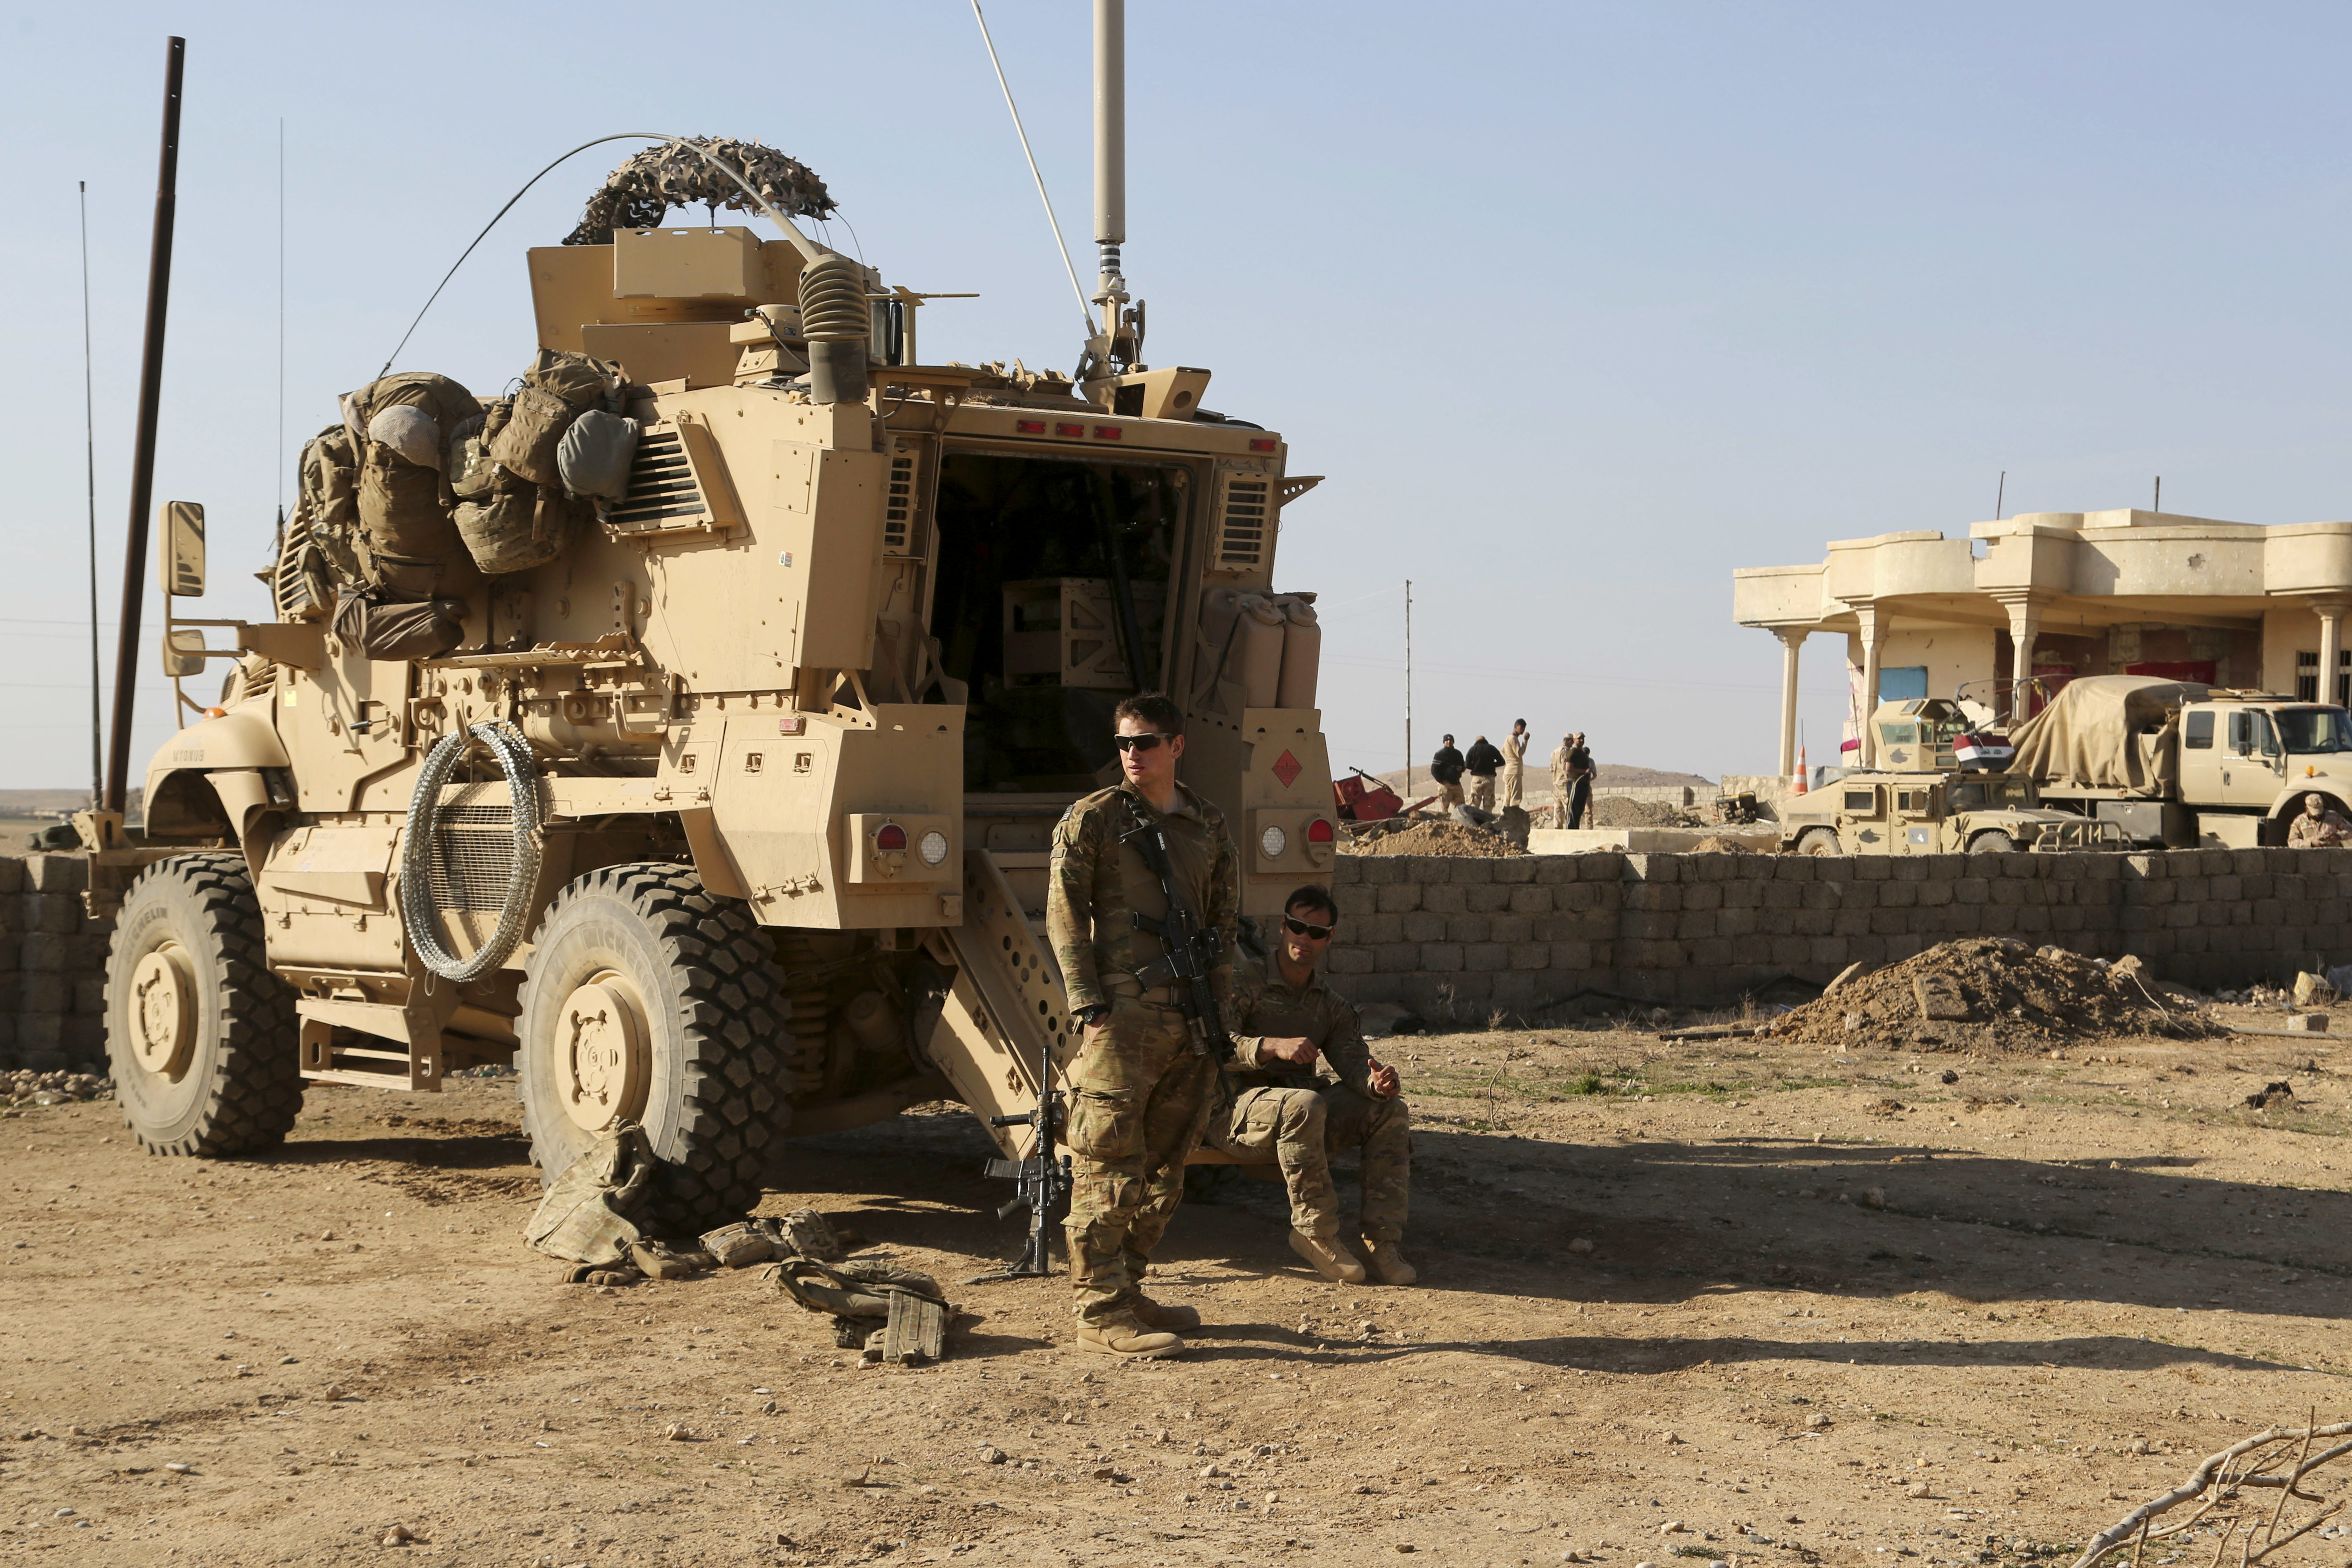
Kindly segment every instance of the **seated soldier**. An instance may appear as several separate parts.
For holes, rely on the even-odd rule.
[[[1336,926],[1337,906],[1327,889],[1309,885],[1290,894],[1270,959],[1237,965],[1232,1015],[1236,1057],[1225,1070],[1219,1103],[1213,1110],[1202,1142],[1245,1164],[1278,1163],[1291,1201],[1293,1249],[1331,1281],[1355,1283],[1366,1278],[1366,1266],[1341,1242],[1339,1204],[1329,1173],[1330,1155],[1349,1147],[1361,1150],[1360,1232],[1371,1274],[1384,1284],[1410,1285],[1418,1276],[1399,1249],[1408,1204],[1409,1120],[1395,1069],[1371,1059],[1353,1006],[1328,988],[1316,972]],[[1338,1076],[1318,1080],[1314,1065],[1319,1053]]]

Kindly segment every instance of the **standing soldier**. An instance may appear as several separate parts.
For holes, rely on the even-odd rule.
[[[1583,827],[1591,812],[1593,787],[1598,776],[1584,732],[1579,731],[1572,736],[1573,743],[1568,754],[1568,766],[1570,781],[1568,826]]]
[[[1523,807],[1524,780],[1524,761],[1530,738],[1526,721],[1519,718],[1501,745],[1504,763],[1499,778],[1499,805],[1500,808]]]
[[[1573,783],[1569,763],[1574,747],[1574,736],[1565,734],[1559,745],[1551,755],[1549,761],[1555,804],[1555,825],[1562,829],[1570,826],[1569,818]]]
[[[1187,1016],[1185,986],[1171,978],[1166,945],[1139,922],[1166,921],[1181,900],[1217,944],[1213,984],[1220,1004],[1233,994],[1230,953],[1239,913],[1237,857],[1218,809],[1175,778],[1184,745],[1181,710],[1163,694],[1128,698],[1114,710],[1122,782],[1075,802],[1055,830],[1048,896],[1048,935],[1063,973],[1070,1013],[1085,1033],[1068,1069],[1073,1185],[1066,1234],[1082,1349],[1133,1359],[1174,1356],[1186,1347],[1173,1331],[1199,1326],[1196,1310],[1156,1304],[1139,1289],[1151,1252],[1181,1198],[1184,1163],[1199,1139],[1222,1060],[1223,1023]],[[1164,837],[1168,879],[1164,882],[1145,851],[1153,828]]]
[[[1438,807],[1441,812],[1449,813],[1453,807],[1465,803],[1461,782],[1465,767],[1464,754],[1454,747],[1453,735],[1445,734],[1440,749],[1433,755],[1429,769],[1431,779],[1441,790]]]
[[[1504,755],[1482,734],[1475,737],[1465,758],[1465,766],[1470,780],[1468,804],[1481,810],[1491,811],[1495,805],[1496,777],[1504,762]]]

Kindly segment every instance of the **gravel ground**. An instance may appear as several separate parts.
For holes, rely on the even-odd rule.
[[[2105,1525],[2229,1440],[2269,1422],[2346,1415],[2352,1103],[2332,1040],[2095,1041],[2058,1059],[1866,1052],[1739,1039],[1674,1042],[1599,1020],[1578,1026],[1384,1041],[1416,1105],[1415,1289],[1332,1286],[1303,1271],[1283,1245],[1276,1187],[1232,1176],[1184,1207],[1155,1289],[1198,1306],[1210,1325],[1185,1361],[1124,1366],[1071,1349],[1062,1283],[962,1284],[1015,1241],[986,1211],[1005,1195],[974,1175],[983,1140],[961,1113],[940,1109],[801,1145],[762,1213],[814,1205],[947,1282],[972,1321],[940,1367],[868,1370],[751,1271],[607,1292],[565,1285],[516,1238],[536,1194],[509,1080],[464,1080],[433,1098],[316,1089],[289,1144],[268,1160],[205,1163],[142,1156],[103,1101],[0,1110],[8,1205],[0,1231],[0,1562],[312,1564],[358,1551],[436,1563],[1523,1563],[1828,1564],[2035,1563]],[[2341,1563],[2342,1542],[2307,1539],[2271,1561]],[[2294,1085],[2294,1104],[2257,1113],[2243,1101],[2273,1080]]]

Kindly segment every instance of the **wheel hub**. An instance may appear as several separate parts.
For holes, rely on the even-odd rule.
[[[195,1040],[195,1001],[194,977],[184,949],[168,942],[142,956],[133,971],[130,1010],[133,1051],[141,1066],[152,1074],[175,1079],[184,1072],[193,1055]]]
[[[586,1131],[602,1131],[620,1120],[640,1118],[645,1106],[649,1064],[643,1005],[625,978],[610,970],[593,976],[567,997],[557,1017],[560,1075],[565,1110],[572,1121]]]

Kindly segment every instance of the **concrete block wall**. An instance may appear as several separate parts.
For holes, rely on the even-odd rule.
[[[88,861],[79,854],[53,853],[0,858],[0,1068],[48,1071],[76,1069],[104,1071],[104,972],[112,921],[91,921],[83,912],[81,895],[88,886]]]
[[[1781,974],[1822,984],[1855,961],[1883,965],[1956,937],[2008,935],[2095,956],[2142,955],[2160,976],[2200,987],[2291,978],[2296,969],[2352,962],[2352,852],[2250,848],[2130,855],[2032,855],[1873,858],[1603,853],[1487,859],[1339,856],[1332,879],[1344,921],[1329,960],[1335,984],[1359,1002],[1395,1001],[1426,1010],[1452,1002],[1462,1016],[1527,1009],[1589,987],[1668,1005],[1723,1005]]]

